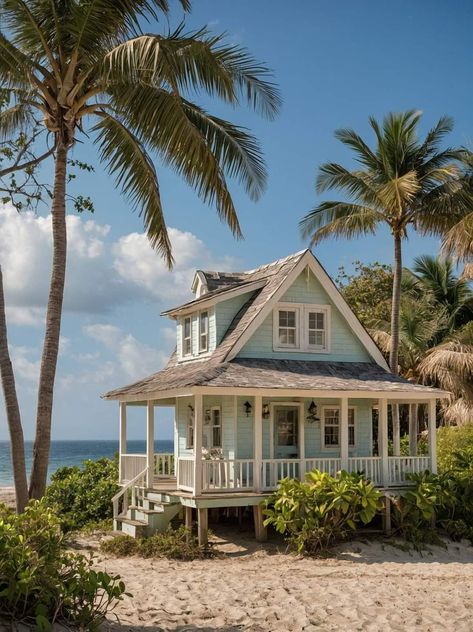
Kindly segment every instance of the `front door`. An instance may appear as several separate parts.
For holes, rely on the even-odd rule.
[[[274,411],[274,458],[279,459],[297,459],[299,455],[299,407],[295,406],[275,406]]]

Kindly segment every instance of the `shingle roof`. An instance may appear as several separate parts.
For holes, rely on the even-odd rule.
[[[292,389],[306,390],[319,391],[359,391],[405,393],[417,393],[421,396],[430,393],[436,393],[440,396],[442,392],[430,387],[412,383],[385,370],[375,363],[365,362],[337,362],[236,358],[230,362],[218,363],[211,359],[204,361],[169,367],[144,379],[119,389],[106,393],[103,397],[107,399],[119,399],[129,396],[141,396],[145,398],[164,391],[199,386],[230,388]]]
[[[226,289],[233,287],[246,280],[247,273],[243,272],[229,272],[207,271],[201,271],[204,276],[208,292],[211,292],[215,290]]]

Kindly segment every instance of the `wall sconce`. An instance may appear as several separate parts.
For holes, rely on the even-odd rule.
[[[252,409],[252,406],[249,401],[246,401],[244,404],[245,411],[246,413],[246,417],[249,417],[251,413]]]
[[[264,404],[262,408],[262,417],[265,419],[269,418],[270,414],[270,408],[268,404]]]
[[[211,411],[212,410],[208,409],[206,410],[205,411],[204,420],[204,424],[207,425],[210,423],[211,419]]]
[[[312,423],[316,421],[320,421],[320,417],[317,417],[317,406],[313,400],[309,406],[308,409],[307,422],[308,420],[311,424]]]

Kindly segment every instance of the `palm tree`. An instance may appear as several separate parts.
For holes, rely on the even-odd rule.
[[[40,497],[45,490],[50,441],[53,392],[57,361],[66,263],[66,191],[68,156],[78,137],[86,142],[90,136],[98,147],[100,158],[132,205],[141,215],[152,246],[172,265],[172,253],[162,207],[158,178],[152,159],[152,153],[182,177],[205,202],[215,204],[218,215],[228,224],[236,237],[242,237],[236,210],[227,183],[227,177],[236,178],[254,200],[261,195],[266,179],[265,167],[257,141],[244,129],[208,113],[192,100],[196,95],[204,93],[235,106],[243,102],[269,118],[276,114],[280,101],[277,89],[268,81],[270,74],[265,65],[255,61],[246,49],[226,43],[223,36],[210,34],[206,29],[186,34],[182,26],[167,35],[144,34],[140,25],[169,12],[168,0],[86,0],[66,2],[59,0],[0,0],[0,12],[7,35],[0,33],[0,87],[8,91],[11,104],[0,117],[0,134],[10,134],[19,129],[27,130],[35,112],[40,112],[54,147],[54,179],[52,205],[53,258],[39,386],[33,463],[29,492],[31,497]],[[184,10],[189,10],[189,0],[179,0]]]
[[[345,145],[354,151],[355,158],[362,168],[350,170],[337,163],[326,163],[321,166],[316,181],[316,189],[319,194],[333,188],[347,194],[347,201],[324,201],[319,204],[301,220],[302,233],[315,244],[328,237],[356,237],[375,233],[381,224],[388,225],[393,239],[394,255],[392,303],[390,332],[392,336],[389,361],[391,370],[397,374],[399,369],[400,307],[402,264],[402,244],[410,228],[424,234],[441,235],[473,209],[473,198],[470,184],[465,178],[464,164],[469,154],[461,149],[440,149],[441,142],[454,126],[450,118],[443,116],[428,133],[422,143],[418,140],[417,129],[421,114],[411,110],[400,114],[387,114],[381,126],[372,116],[369,121],[377,139],[374,150],[352,129],[339,129],[335,135]]]

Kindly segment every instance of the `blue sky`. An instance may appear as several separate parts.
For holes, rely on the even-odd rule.
[[[96,165],[95,173],[80,176],[73,186],[75,191],[92,196],[97,211],[93,216],[79,217],[70,209],[69,237],[71,246],[62,343],[54,414],[53,439],[117,438],[117,404],[99,400],[100,393],[160,368],[172,346],[172,322],[159,317],[162,310],[188,298],[193,268],[218,266],[246,270],[304,248],[297,222],[315,203],[314,181],[317,165],[328,160],[350,164],[350,154],[333,137],[334,129],[351,126],[369,139],[368,115],[380,118],[388,112],[415,108],[423,111],[422,133],[446,112],[456,120],[450,144],[473,144],[473,93],[471,89],[473,4],[465,0],[393,1],[368,0],[308,1],[198,0],[186,22],[190,29],[208,24],[215,32],[227,31],[229,40],[245,46],[272,68],[284,101],[280,116],[271,123],[244,109],[233,110],[201,98],[200,102],[213,112],[252,129],[264,148],[269,174],[267,192],[257,204],[249,201],[238,186],[232,187],[245,237],[244,241],[236,242],[227,228],[219,222],[213,209],[204,206],[187,186],[157,163],[167,217],[176,245],[176,272],[169,275],[146,245],[139,216],[132,214],[114,184],[97,163],[94,147],[85,137],[73,155]],[[46,209],[42,217],[19,217],[5,210],[0,221],[0,262],[4,266],[12,351],[15,362],[26,437],[33,438],[36,384],[49,268],[49,225]],[[391,262],[390,236],[381,231],[377,238],[330,242],[317,246],[315,253],[331,274],[355,260]],[[436,240],[410,236],[404,248],[406,265],[417,254],[437,251]],[[156,438],[171,438],[170,411],[164,411],[157,423]],[[144,438],[144,412],[136,411],[130,424],[130,437]],[[1,410],[0,439],[7,438],[6,424]],[[183,16],[176,4],[171,25],[177,24]],[[160,30],[160,24],[146,30]]]

